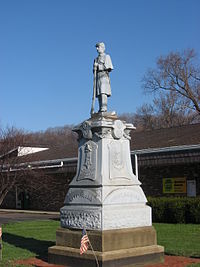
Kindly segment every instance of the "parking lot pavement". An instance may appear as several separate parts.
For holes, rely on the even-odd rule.
[[[20,212],[14,212],[4,211],[0,211],[0,225],[9,223],[14,222],[26,221],[31,220],[45,220],[50,219],[55,220],[59,220],[59,214],[50,214],[46,213],[42,214],[42,213],[39,214],[34,212],[34,213],[29,212],[31,213],[25,212],[26,213]]]

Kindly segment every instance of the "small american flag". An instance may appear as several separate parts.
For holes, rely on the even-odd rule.
[[[83,229],[82,234],[81,243],[80,250],[80,254],[82,254],[86,252],[89,246],[89,239],[85,230],[86,229]]]
[[[2,236],[2,228],[0,226],[0,240]]]

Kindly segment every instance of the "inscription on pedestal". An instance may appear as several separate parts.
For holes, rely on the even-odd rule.
[[[70,188],[66,196],[65,203],[66,204],[101,204],[101,191],[97,189],[95,190],[84,189],[80,189]]]

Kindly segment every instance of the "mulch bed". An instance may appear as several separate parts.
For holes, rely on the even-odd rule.
[[[165,254],[165,259],[164,263],[161,264],[149,265],[145,267],[184,267],[190,264],[195,263],[200,263],[200,258],[196,259],[198,258],[190,258],[178,256],[166,256]]]
[[[16,266],[17,264],[21,264],[30,266],[39,267],[64,267],[60,265],[50,264],[49,263],[39,259],[35,258],[28,258],[30,259],[19,260],[15,261]]]
[[[190,258],[178,256],[165,256],[165,262],[161,264],[157,264],[145,266],[148,267],[185,267],[190,264],[195,263],[200,263],[200,258],[196,259],[194,258]],[[31,258],[29,259],[23,260],[19,260],[15,262],[16,264],[31,265],[35,267],[64,267],[60,265],[58,265],[50,264],[46,262],[36,258]]]

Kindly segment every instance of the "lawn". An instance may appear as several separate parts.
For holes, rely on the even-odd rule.
[[[196,257],[200,258],[200,225],[188,224],[167,224],[158,223],[154,224],[155,228],[156,228],[158,240],[158,244],[164,246],[165,248],[165,253],[171,255],[176,255],[192,257]]]
[[[4,266],[8,267],[13,266],[11,261],[18,259],[23,259],[33,257],[37,257],[44,260],[47,260],[47,252],[49,247],[55,244],[55,240],[56,230],[59,226],[59,221],[48,220],[46,221],[32,221],[8,224],[3,226],[3,259],[0,265],[1,267]],[[196,257],[200,257],[200,225],[178,224],[161,224],[156,223],[154,225],[156,229],[158,238],[158,244],[164,246],[166,254]],[[199,267],[200,265],[190,265],[195,267]]]
[[[37,256],[39,258],[47,260],[47,255],[48,247],[55,244],[55,236],[56,230],[59,226],[60,223],[58,221],[48,220],[46,221],[33,221],[14,223],[8,224],[2,226],[3,230],[3,259],[0,266],[12,266],[11,264],[12,260],[17,259],[23,259]]]

